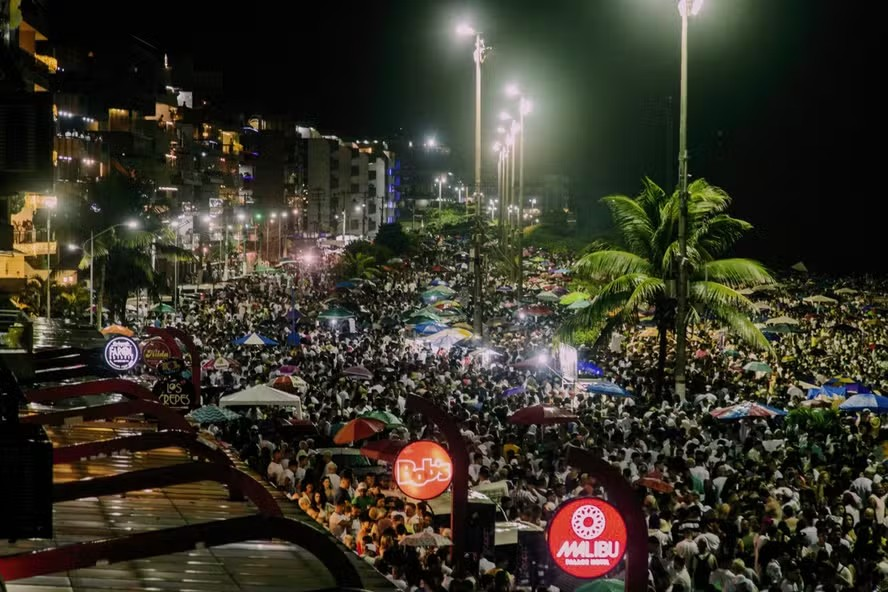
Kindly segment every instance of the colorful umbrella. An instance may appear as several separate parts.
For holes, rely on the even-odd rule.
[[[473,333],[464,329],[454,328],[450,328],[443,331],[438,332],[430,336],[420,338],[423,342],[428,344],[434,348],[448,348],[464,340],[472,338]]]
[[[360,450],[361,454],[367,458],[389,462],[394,462],[400,452],[409,442],[404,440],[399,440],[383,439],[369,442],[363,445]]]
[[[298,367],[294,365],[283,365],[276,370],[277,374],[282,375],[292,375],[298,371]]]
[[[400,417],[388,411],[380,410],[375,410],[365,413],[359,416],[360,418],[371,419],[380,421],[388,428],[399,426],[403,424]]]
[[[159,303],[151,308],[151,311],[157,313],[172,313],[176,310],[171,306],[167,304],[163,303]]]
[[[649,475],[635,481],[634,484],[637,486],[649,489],[662,493],[670,493],[674,491],[674,486],[671,484],[666,482],[659,478]]]
[[[414,330],[417,334],[422,335],[434,335],[434,334],[447,329],[447,325],[439,323],[433,322],[423,322],[415,325]]]
[[[368,438],[384,430],[385,426],[381,421],[363,418],[358,418],[350,421],[343,426],[335,435],[333,439],[334,443],[339,445],[348,444]]]
[[[321,312],[318,316],[318,320],[341,320],[355,317],[355,314],[349,310],[341,307],[334,307]]]
[[[588,293],[576,291],[567,294],[561,297],[559,301],[560,305],[568,306],[578,301],[589,300],[590,296]]]
[[[278,345],[277,341],[261,335],[255,332],[244,335],[237,339],[233,340],[232,344],[239,345],[248,345],[271,346]]]
[[[542,405],[535,405],[520,409],[507,418],[509,423],[520,425],[546,425],[575,422],[580,419],[571,412],[557,407]]]
[[[731,420],[747,418],[769,418],[786,415],[786,411],[767,405],[755,402],[744,402],[729,406],[716,409],[710,412],[710,415],[721,420]]]
[[[554,302],[558,302],[560,299],[558,295],[553,292],[549,291],[540,291],[536,296],[537,299],[541,301],[553,303]]]
[[[840,410],[847,411],[862,411],[867,410],[879,414],[888,413],[888,397],[875,394],[858,394],[850,397],[838,406]]]
[[[220,357],[206,361],[202,365],[202,369],[207,370],[226,370],[235,367],[240,367],[240,363],[233,359]]]
[[[743,366],[743,370],[748,372],[763,373],[771,373],[772,371],[771,367],[767,364],[763,362],[750,362]]]
[[[632,395],[627,391],[615,383],[606,381],[595,381],[587,384],[586,383],[585,390],[590,393],[598,394],[615,397],[631,397]]]
[[[209,423],[222,423],[238,419],[240,415],[226,408],[221,408],[215,405],[207,405],[194,410],[185,416],[200,424]]]
[[[517,386],[509,388],[502,392],[502,396],[506,397],[511,396],[522,393],[526,390],[524,386]]]
[[[130,329],[124,326],[117,324],[112,324],[100,330],[101,335],[122,335],[128,337],[132,337],[135,333]]]
[[[343,375],[348,377],[369,380],[373,379],[373,374],[366,368],[362,366],[354,366],[345,369],[342,373]]]
[[[780,317],[769,318],[764,324],[771,325],[799,325],[799,321],[791,317],[785,316],[778,316]]]
[[[549,316],[553,314],[553,310],[545,306],[537,305],[524,308],[519,310],[519,314],[522,313],[531,316]]]
[[[567,310],[577,310],[584,309],[591,306],[591,301],[587,300],[577,300],[567,306]]]
[[[286,392],[294,394],[303,394],[308,390],[309,386],[305,380],[298,376],[290,374],[292,375],[288,375],[278,376],[268,383],[270,387]]]

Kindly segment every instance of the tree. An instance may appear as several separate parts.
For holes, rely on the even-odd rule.
[[[413,251],[414,245],[412,237],[405,233],[400,223],[397,222],[389,224],[383,224],[379,228],[373,243],[379,246],[384,247],[397,256],[401,256],[406,255]]]
[[[346,252],[338,264],[340,277],[349,278],[354,278],[371,279],[375,277],[379,274],[379,270],[376,265],[376,261],[374,257],[366,253],[360,252],[354,253]]]
[[[678,192],[668,195],[652,181],[646,178],[641,192],[635,199],[622,195],[604,197],[622,241],[620,245],[602,245],[579,260],[575,267],[580,279],[601,284],[601,289],[591,303],[562,327],[562,336],[573,341],[580,331],[588,338],[599,339],[636,313],[641,305],[654,305],[659,338],[658,391],[662,389],[667,349],[667,331],[675,329],[675,282],[678,276],[678,231],[679,199]],[[749,318],[758,312],[753,303],[734,288],[774,282],[773,278],[760,263],[740,258],[720,259],[751,226],[748,222],[731,217],[726,213],[731,201],[727,193],[701,179],[689,186],[688,220],[689,322],[698,321],[704,314],[725,324],[746,343],[763,350],[769,349],[768,341]]]

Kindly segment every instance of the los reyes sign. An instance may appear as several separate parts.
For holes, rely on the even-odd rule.
[[[594,579],[605,575],[611,571],[619,564],[625,553],[627,540],[627,530],[625,522],[621,514],[614,506],[599,498],[584,497],[569,500],[561,505],[556,511],[549,524],[547,534],[549,553],[555,565],[572,576],[582,579]]]

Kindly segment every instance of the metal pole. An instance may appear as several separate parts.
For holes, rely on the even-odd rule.
[[[524,99],[523,96],[519,102],[519,122],[520,144],[519,173],[518,214],[518,230],[516,239],[517,261],[518,266],[517,275],[517,290],[519,301],[523,294],[523,249],[522,245],[523,233],[523,214],[524,192],[524,175],[525,143],[526,135],[524,118],[525,119]]]
[[[241,229],[241,238],[242,260],[242,275],[246,276],[247,272],[247,263],[246,240],[246,236],[248,225],[244,223]]]
[[[93,326],[94,322],[95,295],[94,286],[94,231],[91,229],[90,246],[90,278],[89,282],[90,300],[90,326]]]
[[[228,254],[229,246],[229,225],[225,224],[225,245],[223,253],[223,279],[227,282],[229,275],[229,258]]]
[[[174,265],[173,306],[175,312],[178,306],[178,256],[174,258]],[[178,250],[179,244],[179,225],[177,225],[176,230],[175,240],[175,244],[176,250]]]
[[[46,293],[46,316],[48,322],[51,317],[51,275],[52,271],[51,264],[51,252],[50,248],[51,236],[51,209],[47,208],[47,218],[46,222],[47,238],[47,270]]]
[[[438,197],[439,213],[442,209],[442,189],[443,183],[441,179],[438,179],[438,185],[439,189],[438,193]]]
[[[687,154],[687,53],[688,13],[691,8],[691,0],[685,0],[685,9],[681,11],[681,58],[680,81],[680,119],[679,142],[679,194],[680,204],[678,233],[679,237],[680,256],[678,274],[676,321],[676,353],[675,384],[676,392],[683,402],[686,395],[686,378],[685,374],[686,356],[686,334],[688,285],[687,252],[688,185]]]
[[[482,42],[480,33],[476,33],[474,54],[475,66],[475,147],[474,186],[476,214],[476,230],[474,238],[474,254],[473,327],[476,335],[483,336],[482,270],[482,261],[481,250],[483,242],[483,223],[481,201],[481,84]]]

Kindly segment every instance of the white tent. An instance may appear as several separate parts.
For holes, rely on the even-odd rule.
[[[296,408],[295,417],[302,418],[302,406],[301,397],[278,390],[266,385],[259,385],[222,397],[219,402],[220,407],[239,406],[271,406],[292,407]]]
[[[804,302],[816,304],[836,304],[838,301],[835,299],[822,295],[817,295],[804,298],[803,299]]]
[[[793,318],[786,316],[778,316],[780,317],[771,318],[766,321],[765,325],[800,325],[799,321]]]

